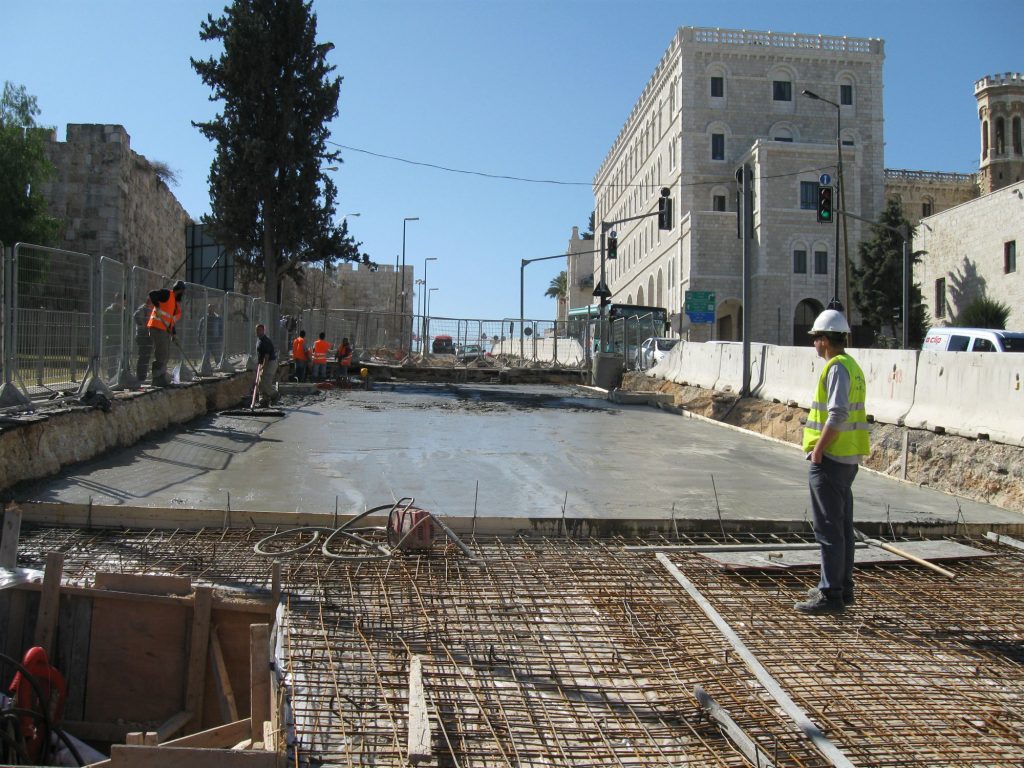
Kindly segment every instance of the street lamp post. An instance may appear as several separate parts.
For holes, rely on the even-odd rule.
[[[435,261],[439,259],[436,257],[428,257],[424,259],[423,277],[422,281],[423,285],[423,298],[425,299],[427,288],[427,263],[430,261]],[[420,313],[421,317],[421,331],[420,335],[421,339],[421,352],[422,348],[424,335],[426,331],[425,326],[425,315],[424,311],[426,307],[426,303],[424,299],[423,306]]]
[[[812,91],[804,89],[801,94],[811,99],[821,101],[835,107],[837,123],[836,132],[837,160],[837,181],[839,189],[837,208],[845,209],[841,138],[841,108],[840,104],[820,96]],[[834,289],[833,297],[828,308],[843,310],[843,305],[840,299],[840,283],[839,279],[840,263],[840,235],[838,222],[834,222],[836,228],[835,233],[835,250]]]
[[[427,291],[426,316],[428,319],[430,316],[430,294],[434,292],[439,290],[439,288],[429,288]]]
[[[410,221],[418,221],[420,217],[405,217],[403,220],[402,258],[401,263],[401,301],[402,303],[399,311],[404,313],[405,305],[405,276],[404,272],[405,268],[406,236],[406,224]]]

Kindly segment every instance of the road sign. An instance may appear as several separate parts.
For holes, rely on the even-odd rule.
[[[595,288],[592,293],[593,297],[608,298],[612,295],[607,285],[604,281],[599,281],[598,285]]]
[[[830,175],[826,173],[822,173],[819,178],[819,184],[822,186],[827,186],[831,185],[832,180]]]
[[[686,314],[693,323],[713,323],[715,319],[716,299],[715,291],[685,291],[684,309]]]

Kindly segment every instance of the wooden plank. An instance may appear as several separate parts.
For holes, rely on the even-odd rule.
[[[853,764],[825,735],[808,717],[767,671],[717,611],[684,574],[662,553],[657,553],[656,557],[673,577],[687,592],[719,630],[735,651],[765,689],[814,745],[822,755],[838,768],[854,768]]]
[[[169,718],[160,725],[155,732],[156,736],[156,743],[163,743],[169,740],[170,737],[179,731],[189,723],[193,718],[193,714],[190,710],[185,710],[176,714]]]
[[[233,689],[219,638],[218,627],[214,624],[211,628],[209,654],[212,673],[217,694],[217,698],[222,718],[228,722],[234,722],[238,720],[238,711]]]
[[[993,541],[999,544],[1020,550],[1024,550],[1024,541],[1002,534],[1001,534],[990,531],[985,534],[986,539]]]
[[[67,682],[67,690],[63,717],[72,720],[80,720],[84,718],[85,695],[87,683],[88,665],[92,612],[92,599],[62,594],[60,604],[59,631],[57,637],[57,653],[54,665],[61,670]]]
[[[68,585],[64,585],[61,593],[102,598],[112,600],[140,601],[187,608],[191,607],[191,596],[165,595],[126,592]],[[250,595],[242,596],[226,595],[219,593],[213,599],[213,607],[224,611],[257,612],[265,616],[273,616],[275,608],[268,597],[264,598]],[[43,587],[40,583],[28,582],[23,584],[19,584],[17,588],[32,592],[41,592]]]
[[[250,697],[250,625],[268,622],[266,614],[254,612],[249,613],[213,610],[210,624],[216,624],[218,638],[227,672],[227,679],[231,687],[239,717],[246,717],[251,710]],[[219,696],[214,675],[207,675],[203,714],[205,724],[225,722],[221,714]]]
[[[111,768],[180,768],[184,766],[191,768],[278,768],[284,764],[283,757],[274,752],[250,750],[235,750],[180,747],[120,745],[112,745],[110,764]]]
[[[37,618],[35,634],[35,645],[40,646],[45,650],[50,658],[54,657],[56,648],[54,643],[59,615],[59,603],[63,564],[63,555],[58,552],[48,552],[42,594]]]
[[[191,733],[202,729],[202,709],[208,650],[212,597],[212,587],[204,586],[196,589],[195,593],[189,658],[187,667],[188,673],[185,702],[185,709],[193,714],[193,718],[186,726],[187,732]]]
[[[192,593],[191,577],[185,576],[159,575],[139,574],[128,574],[108,572],[96,572],[94,584],[97,589],[106,589],[123,592],[159,595],[173,595],[186,596]]]
[[[153,602],[148,596],[138,596],[132,601],[105,599],[103,590],[94,590],[93,612],[85,712],[90,720],[102,722],[162,722],[183,709],[185,690],[188,615],[184,606]]]
[[[163,746],[209,748],[230,748],[243,739],[250,740],[251,727],[249,718],[244,718],[226,724],[168,741]]]
[[[766,753],[761,750],[758,746],[732,718],[701,686],[697,685],[694,692],[700,706],[708,715],[712,719],[722,727],[729,739],[745,757],[750,764],[763,768],[775,768]]]
[[[0,538],[0,567],[14,569],[17,564],[17,554],[22,516],[22,509],[16,504],[12,503],[7,505],[4,510],[2,534]]]
[[[252,624],[250,628],[250,702],[251,736],[254,743],[263,739],[263,722],[270,719],[270,671],[269,624]]]
[[[408,731],[408,760],[414,763],[432,758],[432,740],[422,673],[422,656],[412,654],[410,658],[409,677]]]
[[[701,557],[711,560],[726,569],[734,571],[820,567],[820,556],[817,550],[804,551],[797,549],[785,549],[773,548],[768,550],[740,551],[699,551]],[[939,540],[899,542],[900,548],[923,559],[936,560],[949,560],[988,557],[998,554],[951,541]],[[855,548],[855,563],[859,565],[899,562],[906,562],[903,557],[881,549],[864,545]]]

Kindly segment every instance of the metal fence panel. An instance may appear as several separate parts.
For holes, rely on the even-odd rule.
[[[102,307],[99,358],[99,375],[107,386],[113,388],[121,385],[127,350],[126,342],[127,338],[128,306],[125,290],[126,271],[122,263],[107,257],[101,257],[99,261],[100,279],[99,285],[100,301]]]

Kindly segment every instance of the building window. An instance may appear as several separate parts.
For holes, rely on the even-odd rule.
[[[781,81],[777,80],[773,82],[773,101],[779,101],[788,102],[792,101],[792,83],[789,81]]]
[[[849,139],[845,139],[841,141],[842,146],[854,146],[854,141]]]
[[[711,160],[725,160],[725,135],[721,133],[713,133],[711,139]]]
[[[1004,243],[1004,273],[1010,274],[1016,271],[1016,240]]]
[[[726,195],[713,195],[713,210],[715,211],[722,212],[726,211]]]
[[[946,282],[945,278],[939,278],[935,280],[935,317],[942,318],[946,316]]]
[[[814,272],[819,275],[828,274],[828,251],[814,251]]]
[[[793,272],[796,274],[807,274],[807,254],[806,250],[793,250]]]
[[[1013,152],[1018,155],[1022,154],[1022,125],[1020,117],[1014,117],[1012,121],[1012,134]]]
[[[818,183],[807,181],[800,181],[800,210],[816,210],[818,197]]]
[[[779,142],[786,142],[793,143],[793,138],[789,136],[780,135],[775,137],[774,136],[774,141]]]
[[[922,217],[927,217],[933,215],[933,203],[930,201],[923,201],[922,204]]]
[[[710,80],[710,95],[714,98],[720,98],[724,97],[724,78],[720,76],[713,76]]]
[[[840,104],[846,106],[853,106],[853,86],[849,84],[842,84],[840,87]]]

